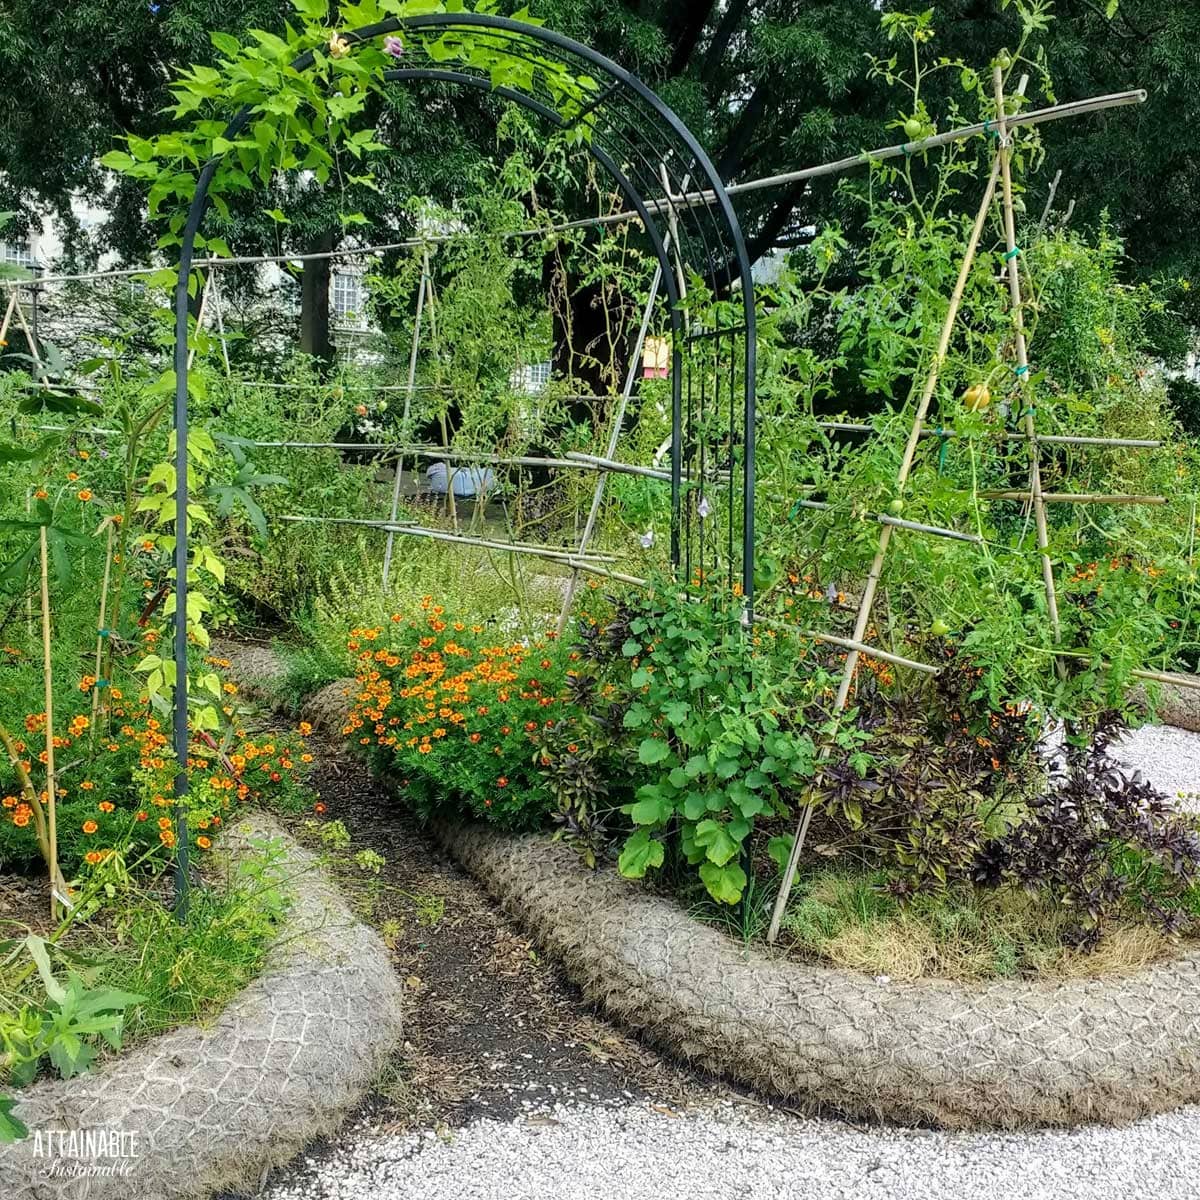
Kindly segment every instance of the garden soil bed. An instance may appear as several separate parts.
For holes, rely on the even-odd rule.
[[[663,900],[607,872],[589,873],[566,848],[539,837],[512,838],[480,826],[440,830],[444,843],[545,951],[557,958],[588,1000],[672,1055],[788,1103],[853,1112],[900,1122],[929,1121],[953,1128],[1125,1121],[1192,1101],[1200,1094],[1200,1012],[1197,1008],[1198,951],[1119,980],[961,985],[938,981],[907,984],[787,961],[742,947]],[[303,712],[319,729],[340,729],[353,681],[339,681],[309,698]],[[267,690],[279,675],[280,661],[266,648],[249,648],[237,656],[237,675],[253,690]]]

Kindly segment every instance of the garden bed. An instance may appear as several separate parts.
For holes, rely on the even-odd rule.
[[[939,981],[904,983],[779,959],[741,946],[685,914],[678,906],[606,871],[589,872],[571,851],[542,837],[508,837],[483,828],[439,828],[442,841],[565,967],[586,996],[620,1021],[682,1057],[774,1096],[902,1121],[931,1121],[951,1127],[1120,1122],[1200,1099],[1200,951],[1119,979],[965,985]],[[339,733],[355,683],[339,680],[316,693],[305,704],[305,718]],[[234,668],[245,686],[268,696],[282,669],[272,651],[260,647],[237,650]]]
[[[223,843],[234,863],[268,838],[283,845],[281,863],[292,902],[261,977],[245,989],[211,1025],[186,1027],[154,1039],[81,1078],[39,1082],[19,1092],[16,1114],[31,1130],[28,1139],[0,1149],[0,1192],[14,1200],[41,1200],[62,1195],[65,1181],[47,1170],[74,1165],[39,1154],[39,1134],[49,1130],[122,1130],[134,1136],[129,1155],[116,1162],[117,1175],[88,1178],[73,1195],[117,1200],[206,1196],[219,1187],[256,1183],[267,1168],[286,1162],[309,1140],[328,1129],[362,1095],[401,1036],[401,990],[381,940],[354,918],[335,887],[323,876],[312,855],[298,846],[268,817],[255,814],[232,823]]]

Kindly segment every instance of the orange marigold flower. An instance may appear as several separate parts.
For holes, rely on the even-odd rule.
[[[427,754],[431,752],[432,748],[429,743],[423,743],[418,746],[418,752],[422,754]]]
[[[169,829],[171,826],[171,819],[164,816],[164,817],[159,818],[157,823],[159,828],[163,830]]]
[[[175,845],[175,834],[169,830],[164,830],[160,832],[160,842],[169,848]]]
[[[93,850],[85,854],[85,861],[91,865],[95,865],[101,862],[104,856],[101,852]]]
[[[321,814],[327,811],[325,803],[320,802],[314,803],[314,811]]]
[[[94,782],[89,780],[85,780],[80,783],[80,788],[86,791],[93,790],[95,786]]]
[[[34,496],[36,499],[43,500],[48,499],[48,492],[44,489],[39,488],[34,492]]]
[[[139,810],[136,815],[136,820],[139,822],[145,822],[148,818],[148,813],[144,810]]]
[[[79,476],[77,472],[71,471],[67,474],[68,481],[73,482],[78,480]]]
[[[111,802],[106,800],[99,803],[98,808],[102,813],[112,813],[115,809],[115,805]]]
[[[481,736],[478,732],[474,732],[469,735],[469,741],[474,744],[479,742],[481,740]]]
[[[312,732],[312,727],[310,723],[306,721],[301,721],[298,727],[298,731],[301,736],[309,736]]]
[[[89,820],[84,821],[81,827],[83,832],[89,835],[93,834],[97,831],[98,827],[97,823],[93,820],[89,819]]]
[[[508,778],[502,775],[498,778],[497,782],[497,786],[501,788],[507,787],[508,783]]]
[[[83,502],[88,502],[93,498],[93,494],[88,488],[83,488],[77,494],[77,498]]]
[[[199,848],[206,850],[210,848],[212,844],[211,839],[205,836],[197,836],[196,843]]]

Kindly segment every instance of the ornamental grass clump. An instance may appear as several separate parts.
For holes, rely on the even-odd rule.
[[[548,756],[535,745],[537,734],[555,725],[564,700],[569,658],[553,633],[526,641],[510,641],[494,627],[452,619],[427,595],[413,617],[395,613],[386,625],[353,629],[347,646],[357,658],[359,691],[342,731],[398,783],[411,807],[422,817],[472,817],[510,829],[534,829],[546,819],[553,799],[540,765]]]

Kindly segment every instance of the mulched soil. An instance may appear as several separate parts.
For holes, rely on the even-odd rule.
[[[350,1117],[345,1129],[359,1135],[425,1129],[441,1134],[481,1117],[507,1121],[523,1118],[533,1124],[557,1123],[544,1110],[560,1102],[622,1106],[641,1100],[670,1113],[727,1098],[749,1099],[664,1059],[597,1016],[557,968],[497,908],[479,886],[424,834],[386,788],[339,744],[313,737],[308,740],[318,764],[310,780],[327,809],[316,821],[342,821],[351,835],[351,847],[332,853],[329,867],[360,916],[383,934],[408,993],[404,1044],[372,1095]],[[296,1184],[333,1150],[336,1137],[320,1141],[280,1174]],[[377,877],[354,864],[354,855],[369,849],[387,860]],[[312,845],[314,830],[298,817],[292,829]],[[229,1194],[217,1200],[241,1200]]]

